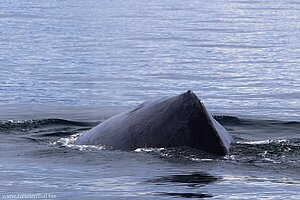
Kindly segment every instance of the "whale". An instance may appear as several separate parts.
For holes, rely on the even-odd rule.
[[[110,149],[119,150],[132,151],[141,148],[161,148],[186,147],[199,150],[216,155],[223,156],[229,153],[233,138],[223,126],[217,122],[207,110],[202,101],[190,90],[186,92],[175,96],[161,98],[145,102],[132,109],[105,120],[90,130],[80,135],[75,141],[75,145],[102,145]]]

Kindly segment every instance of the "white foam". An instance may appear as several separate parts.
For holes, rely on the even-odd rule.
[[[288,141],[284,139],[277,140],[273,140],[267,139],[269,140],[254,141],[238,142],[236,143],[239,144],[250,144],[254,145],[259,144],[265,144],[276,143],[280,143]]]
[[[78,133],[71,136],[67,138],[62,138],[57,141],[51,143],[49,144],[56,145],[71,148],[76,149],[82,151],[89,151],[100,150],[104,150],[111,149],[106,146],[102,145],[76,145],[74,144],[76,140],[82,133]]]
[[[159,152],[165,150],[165,148],[138,148],[133,151],[137,152]]]
[[[191,161],[202,162],[210,162],[214,161],[214,159],[206,158],[200,159],[202,158],[190,158]]]

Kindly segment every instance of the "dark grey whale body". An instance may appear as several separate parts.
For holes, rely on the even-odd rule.
[[[79,137],[74,143],[78,145],[103,145],[121,150],[134,150],[138,148],[151,147],[174,147],[185,146],[201,150],[218,155],[226,155],[229,151],[230,145],[233,140],[229,133],[210,115],[202,103],[193,92],[190,90],[183,94],[169,98],[165,98],[143,103],[134,109],[115,116],[101,123]]]

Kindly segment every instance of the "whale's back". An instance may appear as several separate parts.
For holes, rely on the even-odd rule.
[[[193,92],[189,91],[180,95],[169,98],[165,98],[143,103],[131,110],[112,117],[82,135],[76,140],[75,144],[96,145],[101,144],[115,149],[126,150],[134,150],[138,148],[151,147],[172,147],[185,146],[202,150],[211,153],[219,155],[224,155],[229,152],[230,144],[233,140],[229,133],[210,115],[203,104]]]

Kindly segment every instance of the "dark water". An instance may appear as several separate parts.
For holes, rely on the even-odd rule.
[[[0,1],[0,194],[2,199],[17,199],[24,195],[42,195],[39,199],[191,199],[204,198],[227,199],[300,199],[300,6],[297,0],[256,1],[236,0],[197,1],[193,0],[182,1],[134,0],[124,1],[68,0],[64,1],[28,0],[22,1],[10,0]],[[74,146],[73,142],[77,135],[89,129],[105,119],[151,98],[179,94],[191,88],[202,100],[218,121],[234,136],[236,143],[228,156],[218,158],[187,148],[165,149],[141,149],[131,152],[105,150],[100,146]]]
[[[138,149],[133,152],[127,152],[106,150],[99,146],[79,146],[73,145],[74,138],[79,134],[92,127],[98,122],[80,121],[72,121],[60,119],[49,119],[14,121],[2,121],[0,126],[1,136],[1,194],[38,193],[48,193],[55,194],[58,199],[150,199],[179,197],[184,198],[208,198],[213,197],[219,199],[230,198],[241,199],[246,198],[299,199],[300,173],[300,122],[249,120],[226,116],[215,116],[233,135],[237,142],[230,154],[222,158],[218,158],[198,152],[192,149],[181,148],[171,149]]]

